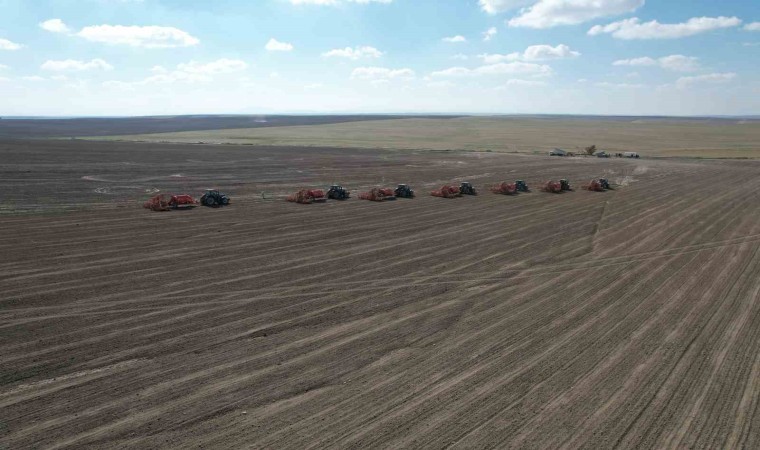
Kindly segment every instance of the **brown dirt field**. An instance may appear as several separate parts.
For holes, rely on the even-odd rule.
[[[593,144],[609,153],[636,151],[647,157],[746,158],[760,158],[760,120],[743,119],[648,118],[550,116],[544,117],[505,117],[418,118],[300,126],[196,131],[107,137],[112,140],[189,143],[214,143],[277,146],[315,146],[319,147],[456,150],[532,153],[536,152],[545,153],[556,147],[581,153],[585,147]]]
[[[760,448],[760,166],[758,162],[570,159],[487,153],[399,153],[363,150],[138,145],[108,142],[0,142],[4,214],[0,219],[0,448],[509,448]],[[610,192],[530,193],[510,197],[491,194],[449,200],[429,197],[380,203],[353,200],[305,206],[286,203],[280,198],[297,187],[342,182],[355,191],[375,185],[409,182],[421,193],[445,182],[466,177],[481,189],[491,182],[524,178],[535,188],[540,180],[565,176],[577,186],[591,177],[604,175],[623,185]],[[198,189],[214,181],[234,197],[227,209],[153,213],[138,207],[146,189]],[[261,191],[271,192],[278,200],[261,199]]]

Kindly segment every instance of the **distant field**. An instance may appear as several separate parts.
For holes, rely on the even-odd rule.
[[[100,137],[95,139],[188,143],[213,143],[279,146],[451,150],[514,152],[530,153],[560,147],[574,152],[592,144],[610,152],[637,151],[647,156],[722,158],[760,158],[760,121],[752,120],[705,119],[658,119],[526,117],[465,117],[452,119],[420,118],[269,128],[248,128]]]
[[[264,128],[284,126],[326,124],[370,120],[376,121],[380,120],[397,119],[408,116],[389,115],[219,115],[197,115],[193,116],[163,116],[108,118],[103,117],[42,119],[28,118],[0,120],[0,138],[32,138],[93,136],[128,135],[150,133],[158,133],[246,128]],[[434,116],[440,119],[453,116]],[[418,116],[423,118],[428,116]]]

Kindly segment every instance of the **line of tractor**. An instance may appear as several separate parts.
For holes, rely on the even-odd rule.
[[[351,197],[351,193],[341,185],[332,185],[328,190],[316,189],[303,189],[287,197],[288,202],[307,204],[332,200],[346,200]],[[374,188],[365,192],[361,192],[357,197],[362,200],[379,201],[394,200],[398,198],[415,198],[415,193],[408,184],[399,184],[395,189],[389,188]],[[443,198],[454,198],[469,195],[478,195],[476,188],[469,182],[462,182],[458,185],[444,185],[430,192],[431,196]],[[521,193],[532,192],[524,180],[518,180],[513,183],[505,182],[493,184],[488,188],[493,194],[514,195]],[[547,181],[540,186],[539,191],[550,193],[558,193],[575,190],[567,179]],[[608,179],[604,178],[597,178],[582,186],[584,190],[600,192],[612,189]]]
[[[209,207],[221,207],[229,205],[231,201],[229,197],[217,190],[208,189],[198,200],[188,194],[180,194],[167,196],[163,194],[156,195],[143,204],[145,208],[155,211],[167,211],[173,209],[190,208],[201,205]],[[317,189],[302,189],[286,198],[288,202],[303,204],[309,204],[331,200],[345,201],[351,198],[351,192],[342,186],[337,184],[330,186],[327,190]],[[380,202],[398,199],[412,199],[416,197],[414,190],[407,184],[400,184],[394,189],[389,187],[381,188],[373,188],[357,195],[360,200]],[[430,192],[431,197],[452,198],[478,195],[477,189],[469,182],[464,181],[459,184],[444,185]],[[513,183],[507,182],[497,183],[487,187],[493,194],[514,195],[531,192],[525,180],[517,180]],[[570,183],[567,179],[547,181],[539,187],[540,191],[550,193],[560,193],[574,190]],[[597,178],[582,186],[584,190],[600,192],[612,189],[607,178]]]

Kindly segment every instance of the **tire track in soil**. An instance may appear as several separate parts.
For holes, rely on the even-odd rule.
[[[309,207],[248,199],[261,187],[241,185],[241,201],[232,209],[165,215],[106,209],[43,217],[12,217],[0,222],[0,250],[12,257],[0,262],[0,330],[0,365],[4,366],[0,396],[7,432],[0,434],[0,444],[12,447],[174,447],[200,443],[214,447],[445,446],[608,447],[618,442],[621,447],[751,445],[758,442],[758,291],[759,204],[747,189],[760,181],[755,163],[651,161],[631,185],[603,194],[580,191],[555,196],[538,192],[514,197],[484,195],[450,201],[425,197],[379,205],[355,201]],[[369,187],[383,170],[418,186],[440,184],[466,172],[486,184],[518,175],[532,183],[561,176],[584,180],[601,169],[626,174],[630,161],[556,160],[496,155],[481,159],[425,153],[378,159],[361,153],[347,161],[315,151],[298,158],[264,149],[245,149],[283,163],[279,167],[310,168],[316,180],[351,172],[344,184]],[[21,250],[11,233],[21,226],[33,244]],[[301,184],[287,180],[266,187],[275,192]],[[433,157],[463,164],[431,165]],[[196,282],[200,270],[216,279]],[[203,239],[212,232],[219,243]]]

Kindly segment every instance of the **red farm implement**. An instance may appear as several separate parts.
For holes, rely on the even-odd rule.
[[[144,208],[156,211],[167,211],[171,209],[192,208],[199,205],[199,202],[191,196],[186,194],[173,195],[167,200],[166,195],[160,194],[153,197],[144,203]]]
[[[389,198],[395,198],[391,189],[390,195],[386,189],[374,188],[366,192],[359,193],[359,199],[364,200],[381,202]]]
[[[303,189],[294,194],[287,197],[287,201],[302,204],[310,204],[316,202],[322,202],[327,200],[326,195],[323,190],[317,189]]]
[[[558,193],[562,192],[562,184],[558,181],[548,181],[542,185],[541,190],[544,192],[554,193]]]
[[[587,184],[582,187],[586,190],[600,192],[604,191],[604,189],[599,181],[600,180],[595,179],[593,180],[592,180]]]
[[[455,186],[445,185],[439,189],[432,191],[431,195],[435,197],[448,198],[453,198],[461,196],[459,188]]]
[[[517,184],[513,183],[502,182],[502,183],[495,184],[491,186],[491,192],[496,194],[513,195],[517,193]]]

